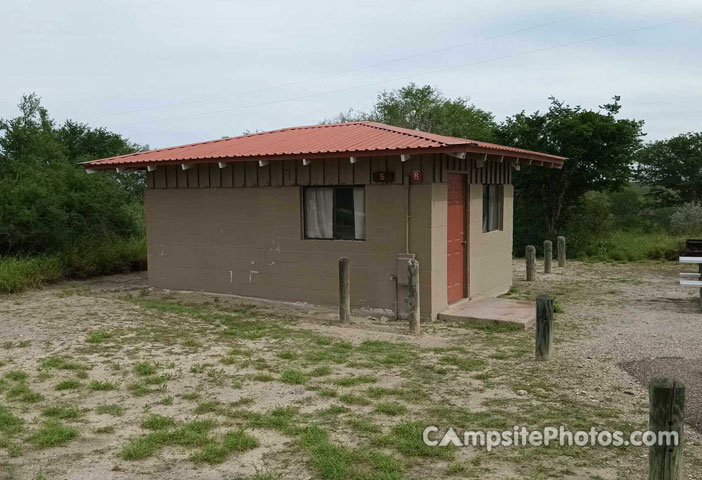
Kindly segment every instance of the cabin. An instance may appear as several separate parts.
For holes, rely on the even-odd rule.
[[[385,310],[401,319],[407,314],[407,263],[412,257],[419,262],[421,316],[430,320],[456,302],[499,295],[510,289],[512,278],[513,171],[525,165],[562,169],[564,157],[477,141],[433,134],[366,121],[295,127],[85,162],[86,172],[146,170],[145,218],[148,255],[148,281],[151,287],[178,290],[201,291],[283,301],[338,305],[338,259],[343,256],[350,258],[352,309]]]

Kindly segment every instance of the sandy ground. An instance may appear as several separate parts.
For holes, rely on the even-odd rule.
[[[656,264],[642,265],[633,269],[627,265],[592,264],[584,265],[575,263],[568,269],[567,277],[576,282],[581,292],[572,292],[581,300],[568,307],[568,316],[587,327],[587,337],[568,345],[564,351],[589,361],[615,363],[645,387],[654,376],[670,376],[683,381],[687,388],[687,424],[702,433],[702,308],[699,303],[698,290],[678,285],[678,272],[690,269],[676,264]],[[544,282],[558,282],[559,273],[541,277]],[[585,321],[593,318],[595,322]]]
[[[647,416],[646,385],[651,376],[661,374],[680,376],[688,385],[686,479],[702,479],[700,347],[702,343],[702,316],[693,291],[677,285],[678,264],[617,265],[572,263],[531,283],[524,282],[523,263],[514,261],[515,287],[509,296],[528,300],[543,292],[552,295],[563,310],[556,318],[555,360],[543,365],[530,360],[531,332],[495,334],[442,323],[427,324],[421,337],[408,336],[405,324],[380,317],[357,317],[352,327],[335,326],[333,310],[301,304],[293,306],[265,302],[259,303],[197,293],[147,292],[144,274],[119,275],[90,280],[66,282],[39,290],[0,297],[0,378],[17,369],[28,373],[30,389],[44,396],[39,403],[23,403],[4,398],[0,388],[0,404],[25,421],[25,432],[10,439],[22,447],[19,455],[0,447],[0,478],[34,478],[39,472],[47,478],[213,478],[251,478],[259,472],[272,472],[282,478],[319,478],[294,440],[261,427],[251,429],[260,446],[231,456],[223,464],[195,464],[188,460],[191,450],[171,446],[144,460],[128,461],[120,457],[122,447],[146,432],[139,424],[146,414],[163,414],[183,423],[193,418],[196,405],[208,400],[230,405],[246,402],[246,411],[264,413],[276,407],[294,405],[303,414],[327,425],[335,440],[350,442],[350,448],[365,448],[367,435],[348,440],[350,430],[337,420],[328,420],[320,412],[340,402],[317,394],[319,389],[332,384],[327,378],[304,385],[255,380],[262,372],[277,377],[287,367],[279,352],[307,348],[302,331],[360,345],[370,340],[407,345],[421,353],[424,377],[413,378],[412,365],[377,367],[358,360],[333,365],[333,379],[353,375],[375,375],[378,387],[401,390],[426,381],[426,400],[402,400],[410,410],[402,419],[423,420],[435,405],[447,405],[465,412],[491,412],[498,404],[509,422],[541,409],[559,411],[546,419],[567,421],[569,404],[575,415],[594,422],[600,413],[616,416],[616,423],[644,427]],[[404,460],[404,478],[417,478],[640,478],[646,474],[646,450],[620,452],[611,450],[591,450],[585,457],[549,456],[519,459],[509,452],[489,455],[471,450],[460,451],[453,462],[411,457]],[[245,305],[258,318],[273,318],[295,328],[292,334],[230,341],[223,326],[195,314],[185,315],[143,308],[141,298],[206,306],[208,311],[223,312]],[[59,447],[37,448],[27,438],[43,423],[42,408],[59,405],[78,405],[82,415],[72,423],[81,432],[75,440]],[[162,389],[155,388],[142,396],[135,396],[128,386],[141,380],[133,371],[137,362],[151,362],[168,381]],[[79,390],[55,390],[58,381],[76,378],[76,371],[42,367],[45,358],[62,357],[90,366]],[[451,351],[484,359],[486,367],[480,375],[437,366],[441,356]],[[372,406],[353,406],[347,415],[372,418],[385,433],[400,420],[375,414]],[[233,348],[244,348],[250,360],[222,363]],[[110,381],[117,387],[110,391],[89,391],[90,380]],[[121,416],[96,413],[99,406],[110,404],[125,408]],[[92,333],[110,331],[114,337],[96,344],[85,341]],[[233,425],[222,419],[212,434],[221,434]],[[312,364],[297,362],[295,367],[311,370]],[[361,394],[361,386],[348,391]]]

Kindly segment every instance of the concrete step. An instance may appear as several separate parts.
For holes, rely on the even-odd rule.
[[[449,308],[438,314],[438,320],[460,322],[472,322],[482,324],[487,324],[511,326],[517,326],[525,329],[533,326],[535,322],[535,304],[531,302],[499,298],[486,298],[473,300],[464,299],[449,306]]]

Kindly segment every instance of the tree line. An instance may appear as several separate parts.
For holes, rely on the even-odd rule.
[[[655,235],[670,240],[672,234],[691,235],[702,232],[702,133],[684,133],[666,140],[645,143],[644,121],[622,117],[619,96],[595,109],[572,106],[552,97],[547,110],[528,113],[523,111],[498,122],[493,114],[470,103],[466,98],[448,98],[432,86],[411,85],[380,93],[370,111],[349,111],[325,122],[370,120],[428,132],[502,144],[569,157],[562,170],[525,166],[512,176],[515,187],[515,254],[521,253],[525,244],[540,245],[544,239],[567,234],[572,254],[597,257],[600,250],[611,249],[614,243],[641,243]],[[142,198],[145,183],[142,173],[86,175],[78,162],[125,154],[147,149],[114,132],[69,120],[57,125],[34,93],[22,97],[17,117],[0,121],[0,255],[20,256],[62,252],[90,242],[143,237]],[[655,244],[647,257],[660,257],[672,248],[669,240],[662,246]]]
[[[520,112],[498,122],[493,114],[477,107],[464,98],[447,98],[435,87],[410,84],[399,89],[380,93],[370,111],[349,111],[325,122],[368,120],[440,134],[496,143],[568,157],[562,170],[526,166],[512,176],[515,189],[514,246],[518,255],[526,244],[540,245],[545,238],[566,235],[573,254],[597,257],[611,247],[622,248],[611,243],[639,243],[650,240],[652,234],[692,235],[702,233],[702,133],[683,133],[670,139],[646,143],[643,120],[623,118],[621,99],[617,96],[595,110],[569,104],[552,97],[548,109],[531,113]],[[653,258],[663,256],[672,244],[668,241],[659,246],[653,245],[645,256]]]

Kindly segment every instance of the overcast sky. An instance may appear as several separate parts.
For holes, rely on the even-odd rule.
[[[699,0],[532,0],[432,1],[388,0],[376,1],[190,0],[4,0],[0,8],[0,117],[14,117],[21,94],[36,91],[53,117],[60,121],[70,118],[121,133],[136,142],[155,148],[238,135],[243,132],[317,123],[349,109],[369,110],[379,90],[396,88],[411,82],[436,86],[448,97],[466,96],[479,107],[493,112],[498,120],[522,110],[546,109],[551,94],[569,103],[595,109],[616,94],[622,95],[623,116],[645,120],[649,140],[664,138],[687,131],[702,131],[702,4]]]

